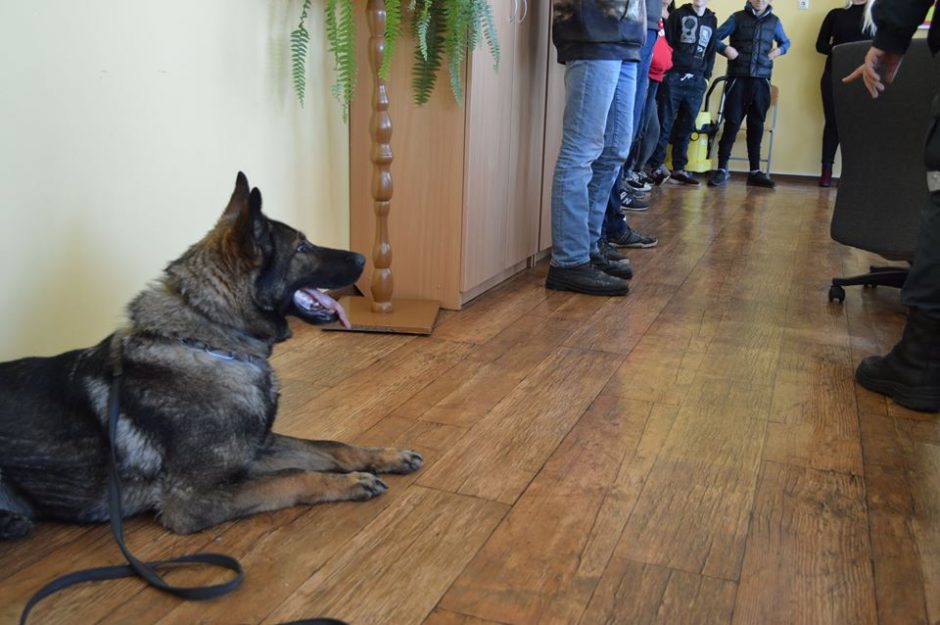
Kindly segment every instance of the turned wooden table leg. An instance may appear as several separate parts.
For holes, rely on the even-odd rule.
[[[392,311],[393,278],[391,269],[392,251],[389,239],[388,223],[393,187],[390,168],[393,158],[391,146],[392,124],[388,111],[389,101],[386,85],[379,73],[384,57],[386,17],[385,0],[369,0],[367,8],[370,37],[369,45],[370,65],[373,77],[373,109],[370,126],[373,143],[371,158],[373,163],[372,194],[376,219],[375,241],[373,248],[374,271],[371,279],[372,311],[386,313]]]
[[[388,223],[393,191],[391,168],[393,157],[391,146],[392,124],[389,112],[389,97],[387,88],[379,73],[384,58],[386,17],[385,0],[367,0],[367,18],[370,36],[369,43],[370,66],[374,86],[370,121],[372,175],[371,195],[374,203],[375,225],[375,238],[372,254],[374,269],[371,280],[371,298],[346,296],[340,300],[355,331],[431,334],[440,306],[439,302],[431,300],[398,298],[393,301],[393,281],[391,269],[392,253]],[[327,330],[338,330],[342,328],[338,322],[323,327]]]

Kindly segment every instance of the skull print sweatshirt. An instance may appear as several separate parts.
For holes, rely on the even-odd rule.
[[[692,73],[710,79],[714,63],[717,41],[716,35],[717,25],[716,15],[707,8],[701,16],[696,14],[693,7],[690,3],[682,6],[670,14],[665,26],[665,38],[673,50],[673,72],[681,74]]]

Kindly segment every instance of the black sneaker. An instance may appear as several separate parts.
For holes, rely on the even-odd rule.
[[[750,186],[755,186],[774,189],[776,184],[768,175],[760,171],[748,173],[748,175],[746,184]]]
[[[606,274],[627,280],[633,278],[633,272],[629,260],[619,253],[612,253],[609,244],[602,238],[598,243],[598,251],[590,253],[591,262],[599,269]]]
[[[609,275],[601,271],[590,261],[574,267],[559,267],[550,265],[545,286],[550,289],[602,296],[623,296],[627,294],[629,289],[626,280]]]
[[[693,186],[698,186],[700,185],[699,181],[686,171],[682,170],[674,170],[671,174],[670,181],[679,184]]]
[[[609,260],[613,261],[628,260],[627,256],[621,253],[616,248],[612,247],[604,236],[598,242],[600,254],[605,255]]]
[[[613,261],[606,257],[599,255],[591,255],[591,263],[605,274],[625,280],[630,280],[633,276],[632,268],[628,260]]]
[[[723,169],[717,169],[712,175],[708,181],[707,186],[714,187],[725,186],[729,180],[730,176],[727,170]]]
[[[639,176],[634,172],[632,172],[624,178],[624,184],[628,185],[633,191],[638,192],[647,193],[651,191],[652,185],[646,183],[640,180]]]
[[[655,186],[659,186],[663,184],[670,177],[670,173],[666,168],[662,165],[653,170],[650,172],[649,177],[652,181]]]
[[[648,210],[650,205],[646,200],[640,198],[624,189],[620,189],[619,195],[621,206],[621,211],[644,212]]]
[[[618,237],[612,237],[608,238],[609,243],[614,246],[624,248],[651,248],[658,245],[658,241],[655,237],[643,235],[633,230],[629,230]]]

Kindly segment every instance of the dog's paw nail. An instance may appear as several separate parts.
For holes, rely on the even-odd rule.
[[[374,479],[370,483],[366,485],[366,489],[367,489],[371,497],[374,497],[380,495],[388,490],[388,485],[384,481],[377,477],[373,476]]]
[[[356,482],[356,486],[361,492],[360,499],[370,499],[379,495],[388,490],[388,485],[382,480],[376,476],[370,473],[357,473],[353,475]]]
[[[410,450],[406,450],[403,454],[405,465],[409,471],[415,471],[421,468],[424,461],[422,456],[417,452]]]

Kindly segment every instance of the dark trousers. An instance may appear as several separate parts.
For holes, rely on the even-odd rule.
[[[770,105],[770,79],[747,77],[730,78],[726,86],[723,110],[724,130],[718,147],[718,169],[727,169],[734,142],[743,120],[747,118],[747,148],[751,171],[760,170],[760,151],[764,128],[765,117]]]
[[[831,166],[834,162],[836,152],[839,142],[834,106],[833,93],[832,75],[831,71],[825,71],[822,76],[820,84],[825,122],[823,133],[822,154],[821,162],[825,166]]]
[[[921,216],[920,228],[913,263],[902,291],[902,302],[907,306],[918,309],[933,318],[940,319],[940,179],[940,139],[940,96],[936,96],[933,106],[934,121],[925,145],[925,161],[930,189],[929,197]]]
[[[652,58],[653,47],[659,32],[654,29],[648,29],[644,45],[641,50],[639,64],[637,70],[636,94],[634,102],[633,129],[633,138],[631,144],[631,152],[642,122],[641,116],[649,84],[648,76]],[[603,236],[612,237],[618,237],[630,229],[620,209],[621,205],[619,195],[620,182],[623,177],[624,170],[622,167],[610,192],[602,229]]]
[[[658,110],[658,90],[660,83],[651,80],[648,87],[643,116],[644,121],[639,131],[638,139],[635,143],[633,152],[631,156],[634,171],[640,171],[650,159],[658,144],[661,130],[661,125]]]
[[[662,85],[662,116],[660,120],[661,128],[658,144],[650,159],[650,165],[654,168],[659,167],[665,161],[666,149],[671,136],[675,136],[672,154],[672,169],[680,171],[684,170],[688,162],[687,154],[690,137],[694,129],[694,124],[706,90],[707,82],[701,74],[681,74],[669,71],[666,75]]]

